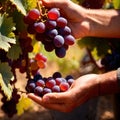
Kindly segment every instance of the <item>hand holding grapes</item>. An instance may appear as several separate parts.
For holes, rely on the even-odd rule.
[[[83,37],[87,35],[89,31],[89,25],[87,21],[86,19],[85,21],[86,13],[86,9],[85,9],[82,7],[76,4],[69,0],[59,0],[61,1],[57,0],[42,0],[43,4],[44,5],[51,8],[54,7],[59,8],[62,15],[67,18],[68,22],[68,26],[72,29],[72,33],[75,38],[78,38]]]
[[[67,18],[69,26],[70,26],[72,30],[72,34],[73,34],[75,38],[79,38],[87,36],[100,37],[109,37],[120,38],[119,29],[120,31],[120,23],[119,25],[120,17],[120,10],[116,10],[112,9],[108,10],[96,9],[87,9],[83,7],[76,4],[69,0],[42,0],[43,4],[48,7],[55,7],[60,8],[61,13]]]
[[[28,94],[29,99],[30,98],[39,104],[46,108],[52,109],[64,112],[68,112],[72,110],[76,107],[87,101],[89,99],[94,96],[98,96],[98,79],[97,81],[98,75],[94,74],[88,74],[90,75],[86,75],[81,77],[74,81],[72,85],[68,91],[59,93],[53,93],[45,94],[42,98],[33,94]]]

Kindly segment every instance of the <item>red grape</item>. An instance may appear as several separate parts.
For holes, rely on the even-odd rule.
[[[48,14],[48,18],[52,20],[57,20],[57,19],[60,15],[60,13],[58,9],[57,8],[53,8],[49,10],[47,16]]]

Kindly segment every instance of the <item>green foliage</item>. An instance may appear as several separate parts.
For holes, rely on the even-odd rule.
[[[115,9],[119,9],[120,7],[120,0],[113,0],[113,5]]]
[[[17,44],[12,45],[7,54],[7,57],[12,60],[17,60],[19,58],[20,54],[22,54],[21,48],[19,44],[18,39],[16,43]]]
[[[78,46],[79,44],[80,48],[85,48],[85,47],[92,51],[96,49],[96,56],[100,57],[99,58],[103,56],[107,53],[108,53],[108,52],[110,49],[109,43],[110,41],[105,39],[108,39],[106,38],[102,38],[88,37],[84,37],[86,38],[82,38],[82,39],[78,41]]]
[[[24,113],[24,111],[28,109],[28,107],[29,109],[32,103],[32,101],[28,98],[24,96],[21,96],[21,98],[18,103],[16,107],[17,111],[17,114],[20,115]]]
[[[19,11],[23,14],[26,15],[26,11],[23,5],[23,0],[9,0],[13,3],[11,4],[14,4],[18,10]]]
[[[4,15],[0,15],[0,48],[6,50],[4,51],[8,51],[11,46],[10,43],[15,44],[16,39],[14,38],[16,37],[12,38],[13,36],[15,34],[11,34],[11,33],[15,26],[15,23],[14,25],[13,21],[11,17],[7,17],[7,16],[5,13]],[[10,36],[12,35],[12,37]]]
[[[6,95],[8,99],[10,99],[12,94],[12,89],[10,83],[10,82],[13,78],[13,73],[12,75],[11,69],[8,64],[9,63],[0,63],[0,81],[1,91],[2,89],[5,95]]]

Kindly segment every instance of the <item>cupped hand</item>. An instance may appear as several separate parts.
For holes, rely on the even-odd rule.
[[[32,99],[32,100],[46,108],[54,110],[57,110],[63,112],[69,112],[71,111],[78,106],[84,103],[88,100],[93,97],[98,96],[98,89],[99,83],[98,79],[99,75],[93,74],[88,74],[90,75],[85,75],[81,77],[74,81],[72,85],[68,91],[59,93],[49,93],[43,96],[42,98],[33,94],[32,93],[28,94],[28,97]]]
[[[59,8],[61,13],[68,21],[68,26],[72,29],[72,33],[75,38],[77,39],[88,35],[89,29],[89,23],[86,18],[86,9],[79,5],[69,0],[42,0],[43,5],[47,7],[53,8],[54,7]]]

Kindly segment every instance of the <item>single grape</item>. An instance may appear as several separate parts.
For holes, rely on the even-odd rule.
[[[64,44],[64,38],[60,35],[56,35],[54,38],[54,45],[57,47],[62,47]]]
[[[66,53],[66,49],[63,47],[59,47],[61,48],[56,48],[55,51],[56,57],[57,55],[60,59],[61,58],[65,57]]]
[[[69,78],[67,82],[69,83],[70,87],[74,81],[74,79],[70,78],[70,80]]]
[[[63,92],[67,91],[69,89],[70,85],[66,82],[62,82],[60,85],[60,90]]]
[[[37,86],[34,90],[34,94],[39,95],[37,96],[42,96],[43,92],[43,88],[39,86]]]
[[[28,17],[32,19],[33,20],[37,20],[38,19],[40,15],[40,11],[37,9],[35,8],[31,10],[28,12]]]
[[[62,81],[62,79],[63,78],[59,77],[55,79],[56,83],[56,85],[60,85]]]
[[[58,17],[60,17],[60,13],[58,9],[56,8],[52,8],[48,11],[48,15],[47,13],[49,19],[53,20],[57,20]]]
[[[54,79],[62,77],[62,76],[60,72],[54,72],[52,76],[53,76]]]
[[[36,22],[35,24],[34,22],[34,27],[37,33],[44,33],[45,31],[45,24],[42,22]]]
[[[66,80],[73,79],[73,76],[71,75],[67,75],[65,78]]]
[[[39,79],[36,83],[36,85],[41,87],[45,87],[45,81],[43,79]]]
[[[48,87],[48,88],[52,89],[53,86],[56,85],[56,81],[54,79],[50,79],[46,81],[46,87]]]
[[[32,23],[36,22],[27,15],[23,18],[24,23],[27,24],[34,24]]]
[[[54,42],[49,42],[49,44],[44,44],[44,47],[46,51],[51,52],[55,49],[55,47],[53,43]]]
[[[71,34],[71,30],[70,27],[66,26],[62,28],[61,28],[58,30],[60,35],[64,35],[63,36]]]
[[[59,17],[57,20],[57,26],[62,28],[66,26],[67,24],[67,19],[66,19],[63,17]]]
[[[47,61],[47,57],[45,56],[41,53],[37,53],[35,56],[35,60],[40,61],[38,60],[43,60],[45,63]]]
[[[32,82],[28,84],[27,85],[26,89],[29,91],[27,92],[34,93],[34,88],[35,90],[36,84],[34,82]]]
[[[67,35],[63,38],[65,39],[65,44],[69,45],[73,45],[75,42],[75,38],[71,35]]]
[[[43,90],[43,95],[44,95],[48,93],[52,93],[52,90],[50,88],[46,88],[46,86]]]
[[[48,19],[45,24],[47,29],[54,29],[57,25],[56,21]]]
[[[60,92],[60,87],[57,85],[56,85],[52,87],[52,92]]]
[[[34,77],[34,81],[37,82],[37,80],[42,79],[42,76],[38,73],[40,72],[36,73]]]
[[[46,62],[45,62],[42,60],[38,60],[37,63],[38,67],[42,69],[44,69],[46,66]]]
[[[47,34],[50,38],[54,38],[57,34],[58,36],[58,32],[57,29],[52,29],[48,31],[47,30]]]

